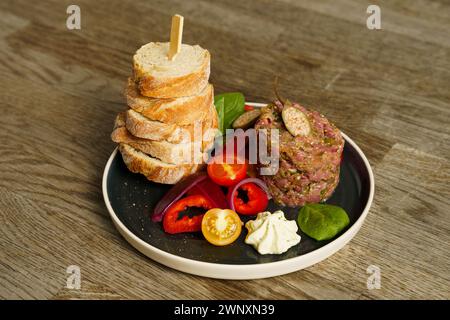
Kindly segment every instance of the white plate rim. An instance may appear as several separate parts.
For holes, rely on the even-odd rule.
[[[157,248],[145,242],[130,231],[120,220],[112,208],[107,191],[107,179],[111,164],[118,151],[117,146],[107,161],[103,174],[102,181],[102,192],[106,206],[115,226],[121,235],[136,249],[153,260],[171,268],[184,272],[200,276],[219,279],[236,280],[246,280],[266,278],[286,274],[306,268],[319,262],[331,256],[342,248],[356,235],[363,223],[368,213],[373,201],[375,185],[373,172],[367,158],[357,144],[346,135],[341,132],[344,138],[356,151],[362,159],[365,165],[369,175],[369,197],[366,205],[362,213],[355,223],[346,231],[337,238],[324,246],[303,255],[279,261],[255,264],[223,264],[200,261],[182,257],[172,254]],[[262,103],[258,103],[246,102],[246,104],[256,107],[263,107],[268,104]]]

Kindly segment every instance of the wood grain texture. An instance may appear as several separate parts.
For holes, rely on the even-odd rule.
[[[67,1],[46,0],[37,2],[4,0],[0,2],[0,77],[1,81],[0,154],[0,299],[170,299],[174,298],[201,299],[389,299],[450,299],[450,38],[450,7],[447,1],[377,1],[382,11],[382,30],[370,31],[365,25],[367,1],[349,0],[338,1],[292,0],[231,1],[224,0],[76,1],[81,8],[82,29],[70,31],[65,27]],[[263,102],[273,99],[272,81],[278,74],[282,95],[321,111],[359,144],[368,157],[375,171],[376,189],[374,204],[360,232],[347,246],[330,258],[305,270],[275,278],[251,281],[226,281],[207,279],[177,272],[152,261],[135,251],[115,230],[104,205],[100,187],[103,168],[114,146],[109,137],[116,113],[124,108],[123,88],[130,73],[132,53],[145,42],[169,40],[170,16],[177,13],[185,17],[183,42],[203,45],[212,54],[211,79],[216,92],[241,91],[249,101]],[[80,266],[82,277],[81,290],[66,289],[66,267],[74,264]],[[381,267],[381,290],[367,290],[368,265]]]

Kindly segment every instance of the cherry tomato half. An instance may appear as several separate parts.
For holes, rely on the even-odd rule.
[[[213,158],[210,162],[207,167],[207,172],[210,178],[217,184],[223,186],[231,186],[246,178],[248,165],[246,161],[243,163],[239,163],[238,158],[231,156],[223,161],[217,157]]]
[[[207,211],[203,217],[201,228],[203,234],[207,241],[214,245],[218,246],[222,246],[230,244],[234,242],[239,236],[242,230],[242,223],[237,213],[231,210],[227,209],[221,209],[215,208]]]

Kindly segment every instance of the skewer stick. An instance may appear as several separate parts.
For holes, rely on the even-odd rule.
[[[168,53],[168,58],[171,62],[172,61],[180,50],[182,41],[183,23],[184,19],[183,16],[177,14],[172,17],[172,21],[170,39],[170,45]]]

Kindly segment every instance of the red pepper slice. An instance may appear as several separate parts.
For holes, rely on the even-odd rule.
[[[194,195],[188,196],[177,201],[169,207],[164,217],[163,222],[163,227],[165,232],[172,234],[188,232],[196,232],[201,231],[201,223],[203,218],[203,214],[190,217],[186,215],[179,219],[179,213],[185,210],[190,207],[196,207],[205,209],[205,213],[208,210],[213,208],[214,206],[207,198],[202,195]]]
[[[200,194],[207,198],[214,206],[214,208],[226,209],[228,208],[228,204],[225,196],[219,185],[215,184],[208,176],[207,178],[198,183],[189,189],[186,193],[187,196]]]
[[[245,106],[244,104],[244,109],[245,111],[249,111],[254,110],[254,107],[246,104]]]
[[[266,193],[258,186],[254,183],[248,182],[239,187],[238,192],[235,193],[233,200],[236,212],[243,215],[254,215],[263,211],[267,208],[269,199]],[[232,188],[228,191],[231,192]]]

